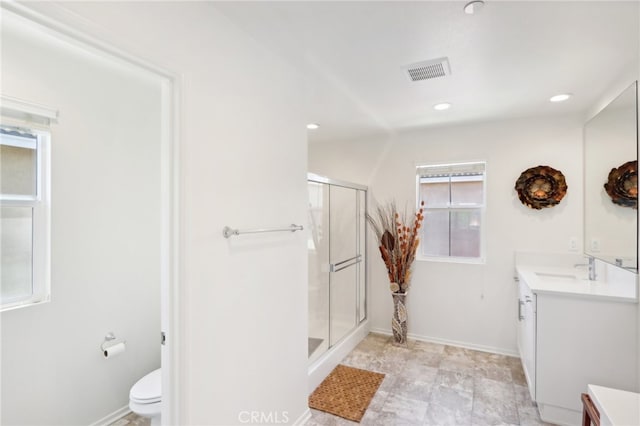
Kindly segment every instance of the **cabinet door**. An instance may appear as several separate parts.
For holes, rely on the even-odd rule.
[[[522,364],[529,390],[532,400],[536,401],[536,382],[535,365],[536,367],[535,356],[536,350],[535,346],[536,342],[536,324],[535,297],[532,293],[524,280],[520,279],[518,289],[518,315],[518,346]]]
[[[578,298],[545,294],[539,294],[537,301],[537,403],[561,407],[581,413],[582,407],[579,395],[591,384],[637,392],[637,350],[636,346],[637,332],[637,304],[590,298]]]

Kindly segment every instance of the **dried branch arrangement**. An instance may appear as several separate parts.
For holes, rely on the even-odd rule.
[[[385,205],[377,206],[374,216],[367,214],[367,219],[373,229],[378,241],[381,255],[387,269],[390,282],[391,293],[405,293],[408,289],[410,283],[411,267],[414,260],[419,242],[419,231],[424,218],[423,211],[424,201],[418,210],[412,217],[407,214],[406,209],[402,214],[398,210],[395,202],[390,202]]]

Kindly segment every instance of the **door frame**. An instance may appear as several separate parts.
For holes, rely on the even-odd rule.
[[[127,52],[88,33],[98,32],[99,28],[91,28],[87,31],[80,31],[75,28],[86,28],[87,21],[79,22],[77,26],[72,26],[74,22],[67,22],[69,16],[61,6],[53,4],[46,5],[46,13],[41,13],[25,4],[12,2],[0,2],[0,12],[14,15],[23,19],[26,25],[34,25],[55,37],[93,54],[149,74],[149,77],[158,81],[161,88],[161,109],[162,117],[160,146],[161,202],[161,271],[160,275],[161,301],[161,328],[166,338],[166,343],[161,346],[162,386],[163,391],[162,424],[180,424],[185,402],[181,398],[181,375],[186,357],[183,349],[184,323],[181,309],[182,291],[180,285],[182,242],[180,220],[181,172],[180,161],[182,78],[180,74],[165,69]],[[50,10],[52,16],[64,16],[64,23],[47,15]],[[161,335],[157,341],[161,343]]]

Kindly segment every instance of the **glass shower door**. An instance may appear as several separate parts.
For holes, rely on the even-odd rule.
[[[309,317],[308,355],[311,362],[328,350],[329,346],[329,315],[330,311],[329,304],[329,284],[330,276],[328,267],[329,263],[329,185],[315,182],[308,182],[309,196],[309,225],[308,252],[309,274],[309,291],[308,295]]]
[[[366,263],[364,258],[366,251],[366,191],[361,190],[357,190],[357,194],[358,200],[357,205],[358,213],[357,217],[358,231],[357,239],[358,245],[357,250],[362,259],[358,266],[358,322],[360,323],[366,319],[366,282]]]
[[[309,363],[314,362],[355,329],[366,317],[366,276],[365,257],[366,245],[365,236],[366,190],[340,183],[325,182],[326,178],[317,181],[310,179],[308,183],[309,199],[309,211],[308,236],[309,284],[308,303],[309,311]]]
[[[358,250],[358,191],[353,189],[339,186],[331,185],[330,190],[330,344],[334,345],[355,328],[358,322],[357,313],[358,305],[357,301],[359,266],[362,260]]]

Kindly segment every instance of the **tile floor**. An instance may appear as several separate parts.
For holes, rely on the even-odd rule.
[[[350,366],[385,373],[385,378],[361,421],[362,425],[386,426],[399,425],[544,425],[539,416],[536,406],[531,402],[519,358],[418,341],[410,341],[406,349],[393,345],[389,336],[370,333],[341,363]],[[356,425],[356,423],[316,410],[312,410],[312,417],[307,426],[333,426]]]
[[[141,417],[133,413],[129,413],[129,414],[121,418],[115,422],[110,424],[109,426],[150,426],[150,419]]]
[[[364,416],[360,424],[374,426],[445,425],[468,426],[503,425],[549,425],[540,420],[536,406],[531,402],[519,358],[510,357],[420,341],[410,341],[406,349],[393,345],[389,336],[371,333],[341,362],[350,366],[385,373],[385,378]],[[317,410],[312,410],[312,418],[307,422],[306,426],[344,426],[358,424]],[[132,413],[109,426],[149,426],[149,421]]]

